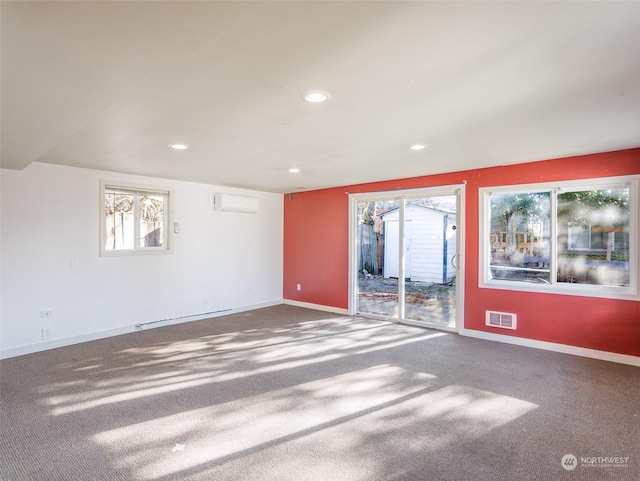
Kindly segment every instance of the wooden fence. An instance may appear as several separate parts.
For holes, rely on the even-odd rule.
[[[358,227],[358,271],[360,274],[364,270],[368,271],[371,274],[378,274],[380,266],[378,264],[378,235],[374,231],[374,226],[369,224],[359,224]]]

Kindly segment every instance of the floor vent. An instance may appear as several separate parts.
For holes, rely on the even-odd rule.
[[[493,311],[486,311],[485,323],[487,326],[511,329],[515,330],[517,323],[517,318],[516,314]]]

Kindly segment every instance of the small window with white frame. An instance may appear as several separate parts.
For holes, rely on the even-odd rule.
[[[480,270],[480,286],[508,289],[627,299],[638,299],[639,268],[638,251],[638,186],[640,175],[580,181],[488,188],[480,188]]]
[[[159,254],[170,253],[169,215],[170,211],[170,189],[154,187],[132,185],[115,182],[100,181],[100,204],[101,208],[100,225],[100,252],[102,256],[141,254]]]

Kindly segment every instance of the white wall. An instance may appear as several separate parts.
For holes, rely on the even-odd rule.
[[[0,356],[5,357],[132,330],[136,324],[186,316],[199,316],[209,312],[227,309],[240,310],[282,303],[283,235],[283,206],[282,195],[38,163],[34,163],[22,171],[1,170],[1,283]],[[180,233],[173,235],[173,253],[169,255],[99,257],[99,179],[168,187],[173,190],[172,220],[180,223]],[[260,206],[258,214],[238,214],[213,211],[212,200],[215,192],[234,193],[259,197]],[[42,341],[42,327],[50,328],[52,340]],[[40,311],[54,311],[51,319],[41,318]]]

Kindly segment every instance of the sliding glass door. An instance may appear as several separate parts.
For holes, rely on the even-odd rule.
[[[394,252],[396,272],[390,273],[384,271],[385,267],[391,263],[385,258],[384,245],[385,240],[397,244],[399,232],[397,225],[385,233],[383,229],[382,217],[384,213],[398,209],[399,203],[396,199],[372,199],[356,203],[357,266],[357,310],[364,313],[393,317],[397,317],[399,313],[398,282],[397,268],[398,264],[398,252]]]
[[[414,321],[431,323],[450,328],[456,328],[457,233],[457,195],[447,196],[423,196],[404,199],[405,215],[404,223],[406,236],[405,250],[407,254],[405,258],[405,286],[404,299],[405,309],[404,319]]]
[[[355,247],[352,251],[352,311],[357,314],[380,316],[405,322],[447,329],[456,329],[458,325],[458,307],[460,303],[460,295],[457,288],[459,282],[460,204],[462,185],[448,187],[368,195],[352,195],[352,231]]]

